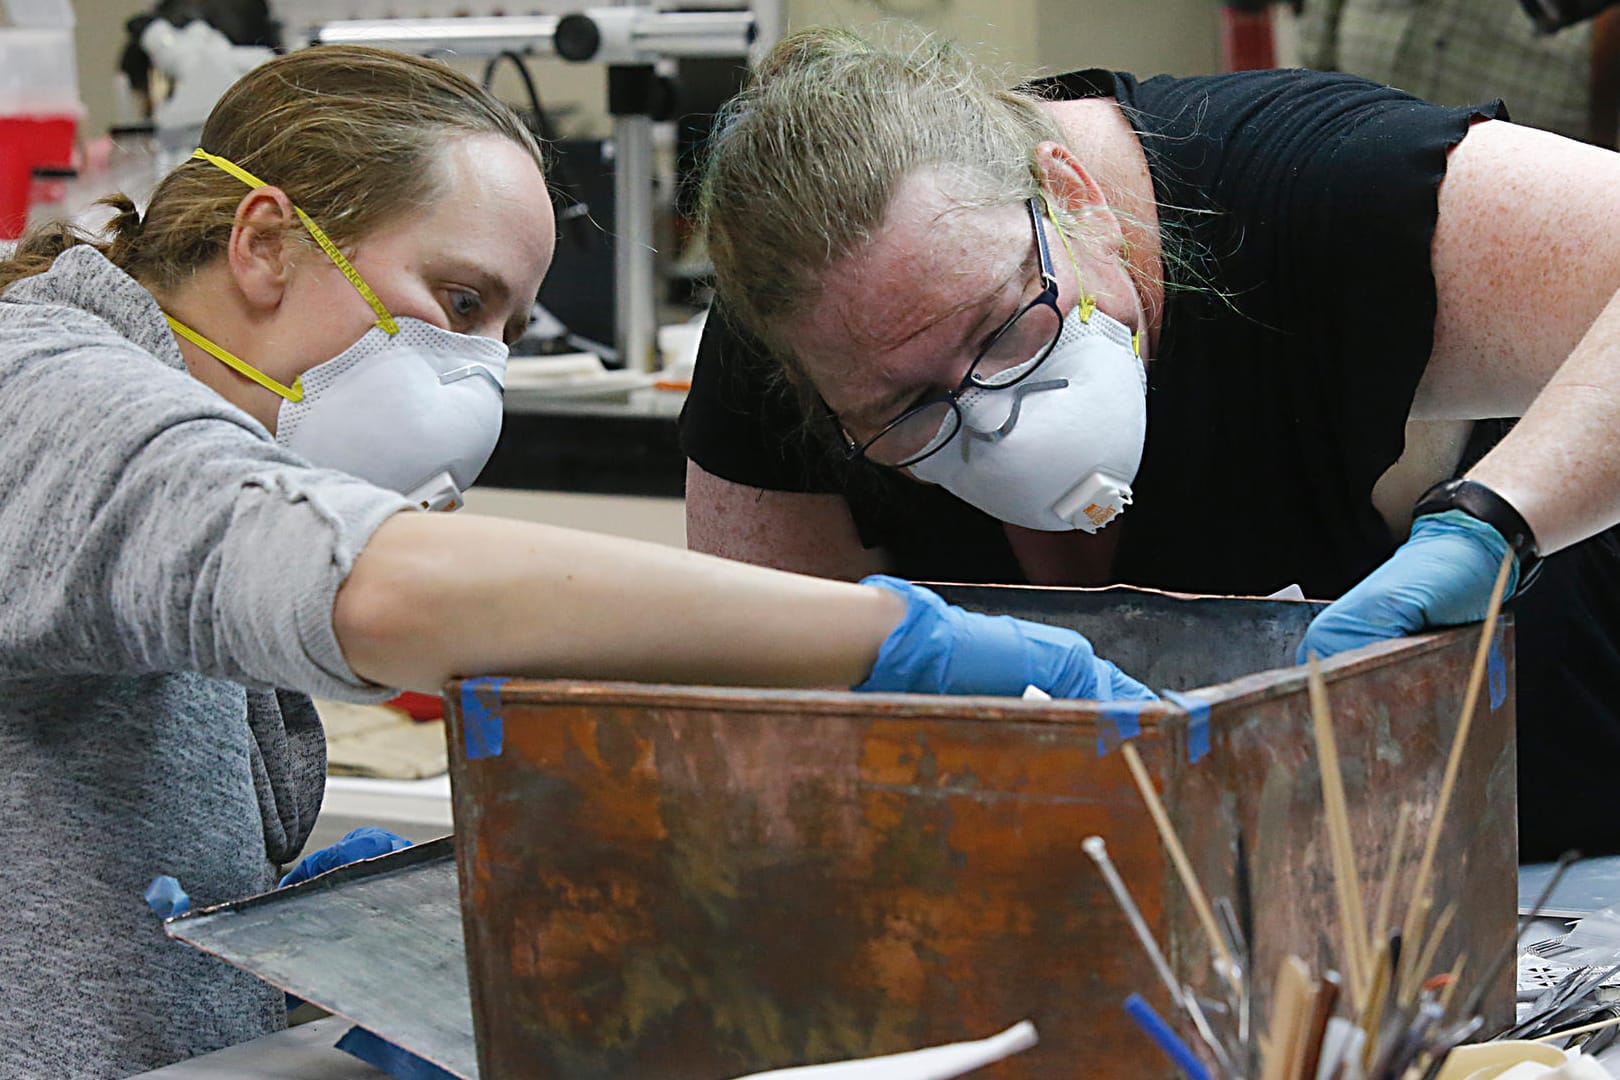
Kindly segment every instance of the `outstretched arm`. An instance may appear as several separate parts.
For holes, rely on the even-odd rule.
[[[1414,421],[1523,416],[1515,428],[1466,475],[1499,495],[1526,522],[1543,556],[1620,523],[1620,300],[1620,154],[1504,122],[1479,123],[1452,152],[1440,194],[1432,261],[1438,296],[1433,354],[1412,406]],[[1510,543],[1502,530],[1457,509],[1416,518],[1409,540],[1384,564],[1317,618],[1301,647],[1324,655],[1431,626],[1464,623],[1483,618],[1495,573]]]
[[[1620,154],[1507,123],[1491,122],[1477,125],[1451,154],[1441,196],[1432,260],[1439,297],[1434,354],[1414,404],[1414,419],[1523,416],[1516,428],[1468,474],[1506,498],[1529,522],[1545,555],[1620,522],[1620,304]]]

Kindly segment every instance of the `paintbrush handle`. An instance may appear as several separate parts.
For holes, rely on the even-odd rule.
[[[1133,992],[1124,1002],[1125,1010],[1144,1032],[1155,1042],[1178,1069],[1190,1080],[1211,1080],[1210,1073],[1192,1051],[1157,1013],[1145,999]]]
[[[1184,1008],[1180,987],[1157,943],[1128,890],[1109,857],[1104,840],[1099,836],[1089,836],[1082,841],[1082,848],[1097,865],[1117,903],[1168,991],[1172,1002],[1179,1008]]]
[[[1222,963],[1227,972],[1235,969],[1234,960],[1223,939],[1211,907],[1134,744],[1127,741],[1120,750],[1124,758],[1187,894],[1213,953]]]

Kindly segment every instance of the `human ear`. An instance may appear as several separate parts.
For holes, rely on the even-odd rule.
[[[243,297],[251,307],[273,310],[280,302],[291,276],[294,247],[287,237],[287,230],[298,227],[296,212],[286,194],[274,186],[263,186],[253,190],[239,202],[227,248],[227,260],[231,275]]]
[[[1035,170],[1043,191],[1055,211],[1066,212],[1071,219],[1084,225],[1087,238],[1107,246],[1118,246],[1123,240],[1119,225],[1099,184],[1067,147],[1053,141],[1044,141],[1036,148],[1034,159]]]
[[[1037,146],[1034,156],[1035,169],[1043,190],[1056,206],[1079,216],[1089,209],[1107,209],[1107,201],[1099,185],[1068,147],[1053,141],[1045,141]]]

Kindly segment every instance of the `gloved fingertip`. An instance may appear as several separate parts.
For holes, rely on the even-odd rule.
[[[1296,653],[1296,664],[1304,665],[1312,654],[1320,661],[1365,645],[1400,637],[1409,631],[1401,627],[1372,625],[1363,620],[1343,619],[1332,622],[1321,616],[1309,627]]]
[[[1126,673],[1114,662],[1093,654],[1092,665],[1096,685],[1090,696],[1106,701],[1138,701],[1157,700],[1158,696],[1145,685]]]
[[[1295,662],[1298,666],[1306,665],[1313,657],[1319,662],[1327,659],[1337,654],[1375,639],[1369,638],[1364,641],[1339,641],[1328,635],[1308,633],[1296,651]]]
[[[1158,701],[1162,700],[1160,695],[1145,685],[1126,676],[1128,687],[1125,695],[1134,700],[1147,701]]]
[[[143,898],[151,910],[161,918],[165,919],[184,914],[190,910],[190,898],[175,877],[167,875],[160,875],[152,879],[143,894]]]
[[[349,861],[388,853],[412,846],[412,841],[377,826],[361,826],[350,831],[334,846],[344,853]]]
[[[335,843],[304,857],[278,883],[278,888],[296,884],[350,863],[383,855],[412,846],[412,841],[384,829],[372,826],[362,826],[351,831]]]

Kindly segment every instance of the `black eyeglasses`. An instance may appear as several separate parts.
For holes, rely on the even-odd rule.
[[[1040,217],[1041,198],[1033,197],[1026,201],[1039,259],[1042,291],[997,329],[975,359],[957,388],[937,393],[911,406],[864,443],[856,443],[845,434],[847,458],[864,458],[877,464],[897,468],[909,467],[938,451],[953,439],[963,425],[960,399],[975,389],[993,391],[1014,387],[1038,368],[1051,353],[1061,333],[1063,321],[1049,248]]]

